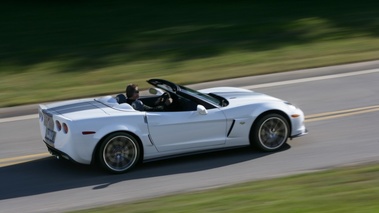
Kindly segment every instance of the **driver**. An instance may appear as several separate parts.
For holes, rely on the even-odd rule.
[[[126,88],[126,97],[127,95],[126,103],[127,103],[132,106],[135,110],[144,111],[164,111],[166,107],[172,104],[173,100],[168,93],[163,94],[155,103],[153,107],[151,106],[146,105],[140,100],[139,99],[139,94],[138,85],[134,84],[129,84]],[[163,96],[168,96],[166,97]]]

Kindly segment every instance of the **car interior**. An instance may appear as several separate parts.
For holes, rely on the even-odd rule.
[[[174,93],[169,93],[169,97],[173,98],[173,103],[166,107],[164,111],[172,111],[170,112],[179,111],[196,111],[197,107],[198,104],[182,96],[180,96]],[[167,92],[160,96],[144,96],[139,98],[144,104],[150,106],[154,106],[156,102],[159,98],[163,98],[163,103],[167,97]],[[127,97],[123,94],[118,94],[115,98],[119,104],[124,103],[126,103]]]

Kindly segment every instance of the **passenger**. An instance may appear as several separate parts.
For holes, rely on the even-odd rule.
[[[127,95],[126,103],[127,103],[132,106],[135,110],[144,111],[164,111],[166,107],[172,104],[173,100],[169,95],[168,93],[163,94],[168,96],[167,98],[163,98],[163,96],[157,99],[157,100],[154,105],[156,106],[150,106],[143,104],[143,103],[139,98],[139,94],[138,85],[134,84],[129,84],[126,88],[126,97]]]

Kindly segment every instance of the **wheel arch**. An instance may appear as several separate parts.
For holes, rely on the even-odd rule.
[[[288,134],[290,135],[292,131],[292,125],[291,120],[288,115],[284,112],[280,110],[276,109],[272,109],[274,110],[270,110],[263,112],[257,116],[253,123],[252,124],[250,128],[249,137],[250,140],[252,132],[252,131],[255,126],[260,119],[265,116],[269,114],[278,114],[284,117],[288,123],[289,127],[288,125],[289,130]],[[252,142],[251,139],[250,141],[249,141],[251,145]]]
[[[138,144],[140,147],[140,153],[138,161],[138,163],[142,162],[144,153],[144,148],[141,140],[138,136],[138,135],[130,131],[124,130],[120,130],[116,131],[110,132],[102,137],[97,143],[94,149],[92,154],[91,163],[92,165],[96,163],[97,163],[98,159],[97,158],[97,153],[98,153],[102,143],[103,143],[104,139],[108,137],[110,135],[116,133],[127,133],[131,135],[137,140]]]

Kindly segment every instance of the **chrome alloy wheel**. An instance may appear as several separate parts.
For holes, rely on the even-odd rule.
[[[265,149],[269,150],[273,150],[277,149],[283,145],[287,140],[288,136],[288,126],[287,124],[282,118],[278,117],[269,117],[261,123],[261,124],[258,131],[258,138],[260,143]]]
[[[105,165],[108,170],[118,173],[123,172],[135,165],[138,160],[139,153],[138,152],[138,145],[134,138],[133,138],[127,134],[121,134],[110,138],[111,139],[107,140],[102,149],[102,161]]]

